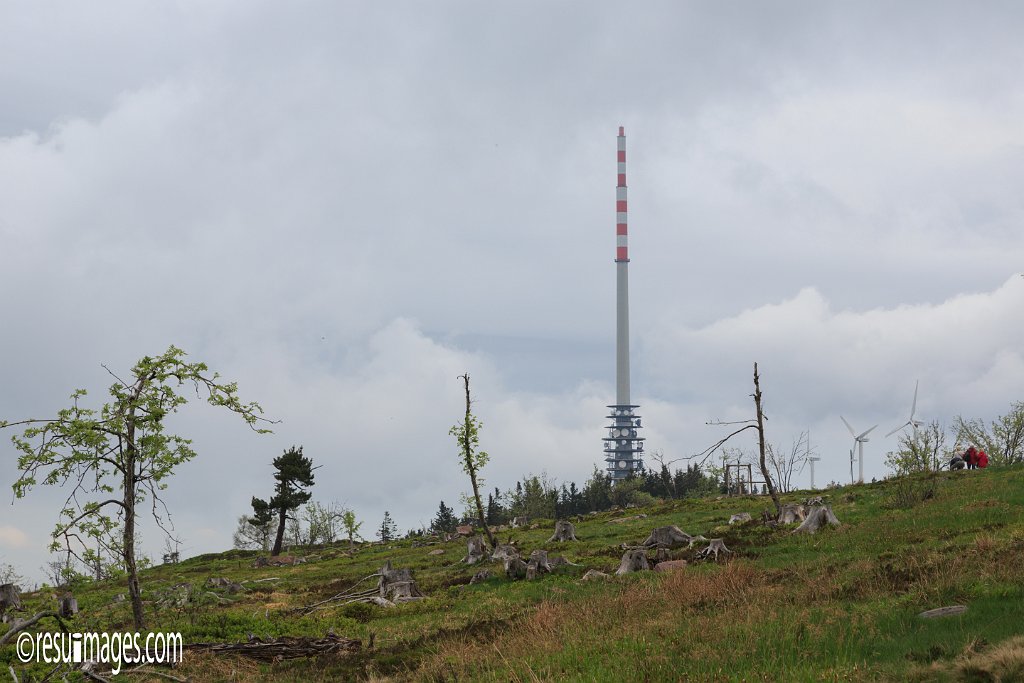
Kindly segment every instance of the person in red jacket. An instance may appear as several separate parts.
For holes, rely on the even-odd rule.
[[[983,468],[987,467],[988,463],[988,456],[983,450],[979,450],[977,456],[977,465],[979,468]]]
[[[968,469],[976,469],[978,464],[978,456],[976,448],[973,445],[968,448],[963,457]]]

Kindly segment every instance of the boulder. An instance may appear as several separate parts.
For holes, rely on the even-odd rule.
[[[688,564],[686,560],[670,560],[657,563],[654,568],[654,571],[660,573],[665,573],[685,568]]]

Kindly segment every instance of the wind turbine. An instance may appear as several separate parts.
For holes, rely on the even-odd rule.
[[[858,448],[859,470],[859,482],[863,483],[864,479],[863,462],[863,444],[870,440],[865,437],[878,426],[877,424],[862,433],[858,435],[849,423],[841,415],[840,417],[854,438],[854,447]],[[851,462],[851,479],[852,477],[852,460]],[[852,459],[852,451],[851,456]]]
[[[919,380],[915,382],[915,389],[911,412],[908,421],[886,434],[886,438],[901,430],[907,426],[911,426],[914,440],[916,441],[918,427],[924,424],[921,420],[914,420],[916,411],[916,404],[918,393]]]
[[[814,463],[821,460],[821,457],[812,456],[808,456],[808,461],[810,465],[810,486],[811,490],[815,490],[814,477]],[[852,475],[852,468],[851,470],[851,477]]]

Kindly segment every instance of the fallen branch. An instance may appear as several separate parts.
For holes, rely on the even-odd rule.
[[[331,632],[322,638],[316,639],[309,637],[294,637],[286,636],[265,641],[253,636],[247,643],[201,643],[186,645],[185,650],[204,652],[215,654],[233,654],[268,662],[307,657],[311,657],[329,653],[357,652],[362,648],[361,640],[340,638]]]
[[[33,625],[46,617],[53,617],[58,623],[63,632],[68,633],[68,629],[57,612],[49,610],[40,612],[25,620],[13,622],[9,630],[0,637],[0,646],[9,642],[15,634]]]

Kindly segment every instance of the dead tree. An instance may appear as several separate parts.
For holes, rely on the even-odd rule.
[[[548,539],[547,543],[558,542],[578,541],[575,535],[574,525],[566,520],[557,520],[555,527],[555,533]]]
[[[780,513],[777,520],[779,524],[788,524],[805,521],[806,516],[806,511],[803,505],[792,503],[784,505]]]
[[[640,571],[650,570],[650,566],[644,549],[629,549],[622,557],[619,567],[614,574],[619,575]]]
[[[685,546],[691,546],[693,541],[693,537],[679,529],[676,525],[655,528],[648,537],[641,545],[649,548],[652,547],[671,548]]]
[[[832,511],[830,506],[822,505],[812,509],[799,527],[792,532],[795,533],[801,533],[814,534],[820,529],[828,525],[837,526],[841,524]]]
[[[722,539],[711,539],[709,542],[709,546],[700,552],[696,557],[706,559],[712,556],[717,563],[720,553],[727,553],[731,554],[733,552],[726,547]]]
[[[484,542],[482,536],[476,536],[468,539],[468,552],[466,557],[461,562],[472,565],[483,560],[486,556]]]
[[[746,420],[734,422],[710,422],[706,424],[723,425],[743,425],[700,453],[689,457],[688,459],[702,457],[701,463],[705,462],[714,453],[721,448],[733,437],[749,429],[756,429],[758,436],[759,458],[759,466],[769,493],[773,501],[777,514],[781,513],[781,505],[776,487],[769,472],[766,460],[766,447],[764,423],[765,419],[763,408],[758,365],[755,361],[753,374],[754,388],[753,396],[756,410],[756,418],[752,420]]]

